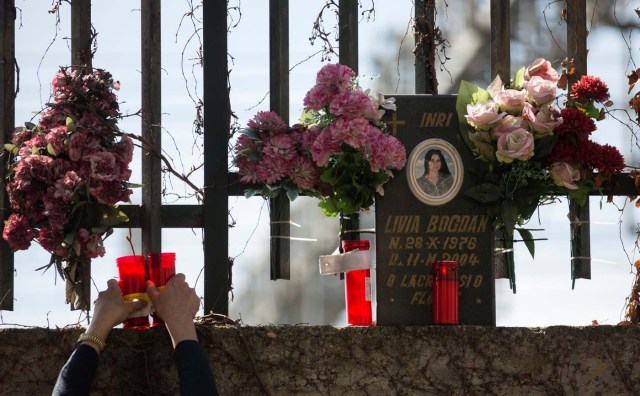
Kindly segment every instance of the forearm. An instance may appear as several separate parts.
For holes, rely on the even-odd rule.
[[[184,325],[173,325],[169,323],[166,323],[167,328],[171,337],[174,350],[180,342],[185,341],[198,341],[197,334],[195,329],[195,325],[191,322]]]
[[[180,393],[184,395],[218,395],[216,384],[208,361],[203,349],[197,341],[191,340],[185,340],[176,344],[175,355],[180,387]]]
[[[60,372],[52,393],[52,395],[62,395],[89,394],[92,381],[96,371],[98,363],[98,353],[90,346],[81,344],[75,350]]]

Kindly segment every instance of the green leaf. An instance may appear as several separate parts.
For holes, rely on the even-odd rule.
[[[51,143],[48,143],[47,146],[47,152],[53,156],[57,156],[57,154],[54,148]]]
[[[516,73],[513,83],[513,87],[517,89],[519,89],[523,87],[524,79],[525,67],[521,67]]]
[[[495,161],[495,149],[493,145],[483,140],[478,132],[474,132],[469,134],[469,139],[474,145],[473,150],[486,160],[491,161]]]
[[[568,198],[572,199],[576,201],[577,201],[580,206],[584,206],[587,202],[589,196],[590,188],[582,184],[580,184],[578,189],[570,190],[567,191]]]
[[[299,191],[296,189],[287,189],[286,194],[287,196],[290,201],[294,201],[299,195]]]
[[[511,200],[503,200],[503,201],[500,207],[500,211],[499,216],[503,223],[506,231],[512,233],[514,228],[517,223],[518,215],[518,208],[515,202]]]
[[[331,168],[324,168],[326,169],[322,170],[321,169],[320,180],[330,185],[334,185],[338,183],[338,179],[334,175],[334,170]]]
[[[105,208],[102,214],[100,220],[100,225],[110,226],[129,221],[128,216],[117,208],[115,207]]]
[[[460,133],[467,146],[472,149],[475,148],[474,144],[470,141],[469,134],[473,129],[469,125],[465,117],[467,113],[467,104],[475,104],[490,99],[488,92],[472,83],[462,80],[461,82],[456,101],[456,109],[458,117]]]
[[[301,113],[299,122],[304,125],[311,125],[317,123],[317,115],[313,112],[307,111],[305,110]]]
[[[8,144],[4,144],[4,148],[13,155],[17,155],[19,151],[19,147],[13,144],[7,143]]]
[[[247,148],[240,151],[239,154],[243,155],[249,159],[251,160],[258,161],[262,158],[262,155],[258,150]]]
[[[68,132],[72,132],[76,130],[75,124],[72,118],[71,117],[67,117],[66,120],[66,127]]]
[[[532,233],[528,230],[523,228],[516,228],[516,229],[519,233],[532,258],[534,258],[535,252],[535,244],[534,242]]]
[[[589,100],[587,103],[577,102],[575,103],[578,108],[584,112],[587,116],[591,118],[596,119],[599,117],[600,113],[599,109],[596,108],[593,101]]]
[[[257,131],[253,129],[249,128],[247,128],[240,131],[241,134],[245,134],[246,135],[253,140],[260,140],[260,138]]]
[[[281,192],[281,188],[277,187],[276,188],[272,188],[269,186],[267,186],[267,188],[262,190],[262,195],[267,198],[273,198],[277,197],[280,193]]]
[[[318,205],[323,211],[323,212],[326,216],[335,217],[340,211],[338,207],[337,208],[336,203],[332,198],[328,197],[318,203]]]
[[[244,195],[247,199],[252,197],[256,195],[259,190],[253,189],[247,189],[244,191]]]
[[[31,151],[32,155],[37,155],[39,153],[39,149],[35,146],[33,146],[32,148],[31,146]]]

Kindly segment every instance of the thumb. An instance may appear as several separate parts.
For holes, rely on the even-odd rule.
[[[156,299],[160,293],[159,292],[154,282],[150,280],[148,280],[146,284],[147,286],[147,293],[152,302],[155,302]]]

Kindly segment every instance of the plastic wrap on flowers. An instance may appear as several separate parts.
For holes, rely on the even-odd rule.
[[[105,255],[104,240],[112,231],[112,226],[129,219],[116,206],[118,202],[128,202],[131,192],[128,182],[131,172],[129,165],[133,156],[133,141],[118,130],[119,107],[113,89],[117,88],[108,72],[98,69],[90,73],[63,68],[53,77],[53,99],[37,124],[26,123],[25,128],[17,128],[5,149],[10,153],[10,169],[7,187],[12,213],[4,226],[3,237],[14,251],[28,249],[33,239],[52,255],[50,263],[40,268],[47,268],[53,265],[67,282],[67,299],[76,309],[89,309],[88,297],[84,292],[89,290],[90,259]]]

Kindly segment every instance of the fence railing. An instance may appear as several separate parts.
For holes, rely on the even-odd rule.
[[[228,137],[231,125],[231,114],[228,93],[227,1],[203,1],[204,177],[204,199],[202,205],[161,205],[161,162],[158,156],[142,155],[142,204],[121,206],[131,221],[121,227],[141,228],[143,253],[161,251],[161,232],[163,228],[202,228],[204,236],[204,310],[228,315],[228,294],[230,287],[230,271],[228,221],[228,196],[242,195],[242,188],[237,181],[237,174],[229,172],[228,155]],[[161,150],[161,21],[161,1],[141,0],[142,96],[142,133],[144,150],[158,154]],[[281,115],[285,121],[289,121],[289,0],[269,0],[270,59],[270,108]],[[0,120],[3,130],[1,138],[3,144],[9,140],[15,125],[15,27],[16,9],[14,0],[2,0],[0,11]],[[435,0],[415,0],[416,77],[415,92],[437,94],[437,80],[435,76]],[[510,77],[510,0],[491,0],[491,75],[500,75],[506,82]],[[587,72],[586,38],[587,34],[586,0],[568,0],[566,4],[567,26],[567,58],[572,59],[576,72],[569,77],[571,83]],[[358,72],[358,0],[339,0],[339,61]],[[73,65],[91,65],[91,13],[89,1],[72,1],[71,13],[72,27],[72,52],[71,61]],[[590,278],[588,205],[579,212],[580,221],[572,221],[572,235],[578,235],[578,251],[573,252],[574,261],[574,277]],[[0,239],[0,310],[13,310],[14,270],[14,257],[5,241]],[[271,279],[289,279],[289,240],[285,238],[271,238],[272,264]],[[633,181],[621,174],[615,181],[617,188],[613,195],[637,195]],[[288,235],[289,207],[286,201],[278,218],[271,218],[280,228],[271,232]],[[7,197],[4,192],[0,197],[0,217],[8,218]],[[0,177],[5,180],[6,166],[2,166]],[[579,208],[572,205],[574,213]]]

